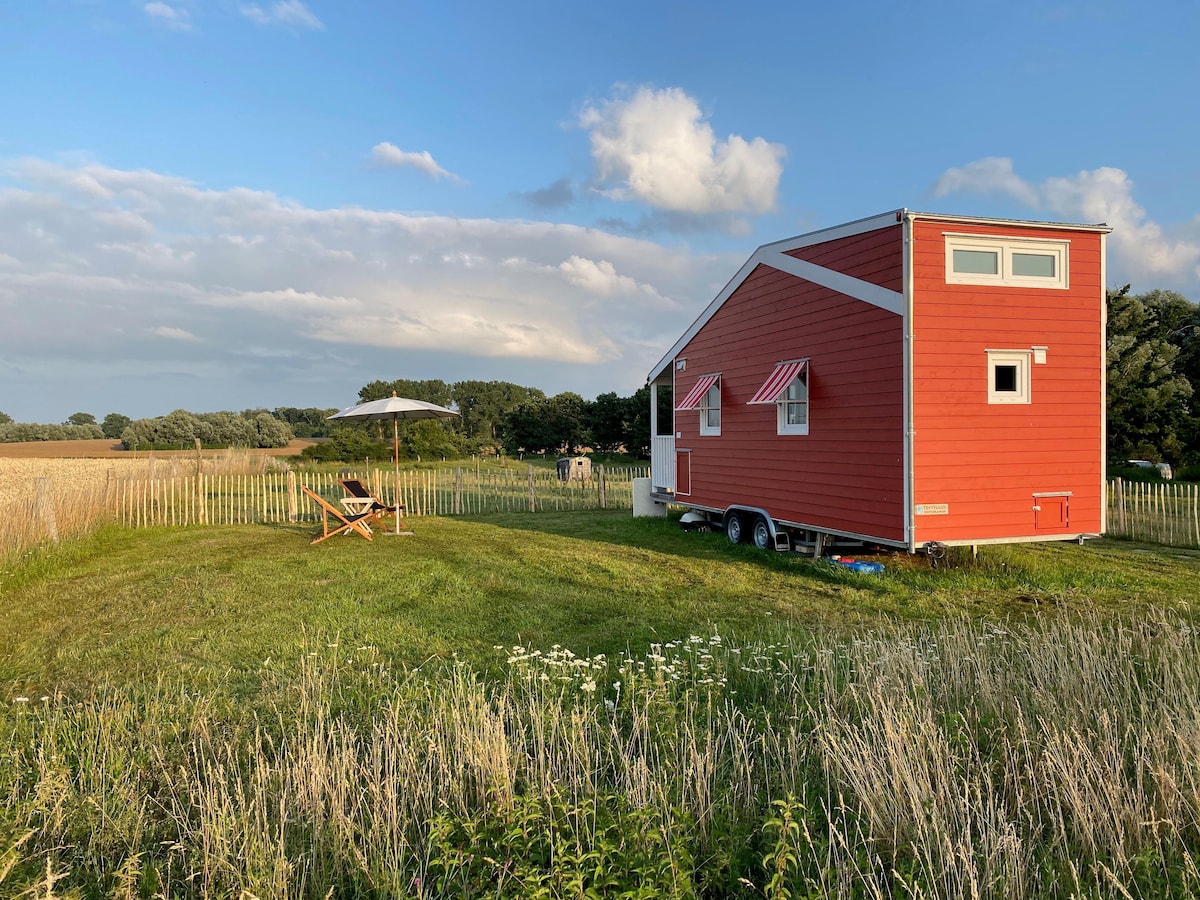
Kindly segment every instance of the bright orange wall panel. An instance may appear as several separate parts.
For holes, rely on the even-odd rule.
[[[1034,508],[1038,492],[1070,492],[1068,533],[1093,533],[1101,531],[1103,495],[1103,318],[1105,313],[1101,235],[1089,232],[917,220],[913,231],[913,349],[914,505],[944,505],[948,514],[915,516],[915,543],[1037,537]],[[946,284],[945,232],[1070,240],[1069,289]],[[1047,346],[1047,363],[1031,365],[1031,404],[988,405],[987,349],[1028,349]]]

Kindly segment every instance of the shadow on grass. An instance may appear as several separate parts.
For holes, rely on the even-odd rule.
[[[749,544],[733,545],[720,530],[701,532],[682,530],[677,515],[660,518],[633,518],[629,510],[615,511],[581,511],[497,514],[454,517],[461,520],[513,530],[600,542],[691,559],[741,563],[786,575],[810,578],[828,585],[852,585],[859,589],[887,593],[887,588],[876,575],[861,574],[829,565],[800,554],[760,550]],[[898,562],[905,568],[912,568],[914,559],[906,554],[887,551],[873,552],[863,551],[862,555],[882,561],[886,567],[895,568]]]

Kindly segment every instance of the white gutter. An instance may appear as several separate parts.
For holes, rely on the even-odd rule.
[[[904,439],[903,446],[904,484],[904,530],[909,553],[915,553],[917,544],[915,513],[914,434],[914,379],[913,316],[914,302],[913,230],[914,214],[903,209],[903,305],[902,318],[903,340],[903,417]]]

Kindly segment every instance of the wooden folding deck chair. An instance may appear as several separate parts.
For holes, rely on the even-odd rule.
[[[407,525],[403,522],[401,515],[407,508],[402,504],[388,505],[371,491],[361,480],[347,478],[338,480],[348,495],[348,499],[352,499],[361,505],[361,511],[370,515],[372,523],[388,515],[393,514],[397,515],[396,532],[407,529]]]
[[[369,524],[373,517],[369,512],[350,514],[338,509],[306,486],[301,485],[301,489],[322,509],[323,533],[309,543],[314,544],[339,534],[348,534],[352,531],[369,541],[373,540]],[[336,521],[334,525],[329,524],[331,516]]]

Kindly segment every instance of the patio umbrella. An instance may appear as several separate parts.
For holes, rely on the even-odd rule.
[[[399,455],[398,424],[400,420],[411,420],[449,418],[459,415],[456,411],[434,404],[418,400],[398,397],[394,391],[392,397],[370,401],[347,408],[327,418],[330,419],[352,422],[392,420],[393,424],[394,456],[395,502],[399,503]],[[397,513],[395,534],[399,534],[400,517]]]

